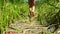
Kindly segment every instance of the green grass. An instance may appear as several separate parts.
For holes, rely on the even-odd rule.
[[[0,25],[1,23],[0,27],[1,25],[0,31],[2,31],[6,30],[6,27],[7,29],[9,24],[14,22],[18,20],[22,20],[24,23],[27,19],[25,18],[27,18],[29,13],[29,9],[28,5],[29,7],[28,3],[24,2],[21,1],[23,0],[19,1],[12,1],[12,2],[7,0],[7,1],[4,2],[4,0],[0,0]],[[49,21],[53,14],[54,15],[56,13],[57,9],[54,7],[48,4],[43,1],[41,3],[37,3],[36,5],[36,9],[35,12],[37,12],[40,16],[38,19],[38,15],[36,19],[38,20],[39,18],[39,23],[42,24],[46,23],[45,22],[45,15],[48,19]],[[50,2],[49,3],[54,5],[58,7],[60,7],[60,4],[56,4],[58,3],[55,1],[57,3],[54,3],[54,1],[50,0],[52,1]]]
[[[0,32],[2,29],[2,31],[6,30],[6,27],[7,29],[9,24],[14,22],[18,20],[20,20],[25,21],[23,20],[27,18],[26,17],[28,14],[29,13],[28,8],[28,4],[26,3],[20,4],[16,3],[18,4],[14,3],[14,4],[10,2],[5,2],[4,5],[1,5],[0,12],[0,17],[1,15],[0,20],[1,27]],[[2,3],[1,2],[1,4],[2,4]]]

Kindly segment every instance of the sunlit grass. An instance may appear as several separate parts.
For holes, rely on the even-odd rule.
[[[9,25],[10,23],[14,23],[15,21],[17,21],[17,20],[22,20],[23,21],[24,19],[26,19],[26,16],[28,15],[29,11],[28,11],[28,5],[26,3],[20,4],[19,5],[18,4],[12,4],[12,3],[8,2],[7,3],[4,3],[4,5],[0,8],[0,24],[1,24],[1,29],[0,30],[1,32],[7,29],[6,28],[8,28]],[[24,5],[25,5],[25,6]],[[25,7],[25,8],[24,8]]]
[[[29,5],[28,5],[28,3],[25,2],[25,3],[19,1],[19,2],[18,1],[14,1],[14,2],[8,1],[4,3],[4,1],[0,0],[0,23],[1,25],[0,26],[1,26],[1,28],[0,31],[3,31],[6,30],[6,29],[10,23],[12,23],[18,20],[22,20],[24,22],[27,20],[26,18],[27,18],[28,14],[29,14],[29,8],[28,8]],[[36,4],[36,11],[39,14],[40,17],[38,18],[38,15],[36,19],[39,19],[39,22],[40,24],[44,24],[45,23],[45,15],[49,21],[52,16],[53,15],[56,13],[57,9],[52,6],[48,5],[47,3],[42,3],[40,4],[40,3]],[[60,4],[56,6],[60,7]],[[56,5],[56,4],[53,3],[53,2],[51,4],[53,4]],[[23,1],[21,0],[21,1]],[[17,3],[18,2],[18,3]],[[20,2],[20,3],[19,2]]]

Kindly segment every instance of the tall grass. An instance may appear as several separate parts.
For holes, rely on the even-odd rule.
[[[13,23],[18,20],[21,20],[25,22],[27,19],[26,19],[29,13],[29,9],[28,6],[29,6],[27,2],[23,2],[23,0],[18,1],[20,0],[5,0],[7,1],[3,0],[0,0],[0,28],[1,26],[0,30],[1,32],[7,29],[5,28],[8,28],[9,24],[12,23]],[[45,22],[45,15],[48,19],[49,20],[52,16],[52,15],[56,13],[57,9],[55,7],[48,5],[45,1],[41,1],[43,2],[36,3],[36,11],[39,15],[41,17],[38,18],[38,15],[36,19],[40,19],[39,20],[40,25],[41,24],[44,24]],[[54,4],[56,6],[58,5],[57,4],[56,0],[55,1],[55,4],[54,2],[54,0],[52,1],[53,0],[49,1],[50,4]],[[60,7],[60,5],[57,6],[59,7]]]
[[[10,23],[14,23],[15,21],[17,21],[17,20],[22,20],[22,21],[26,20],[26,17],[28,14],[30,12],[28,11],[28,4],[27,3],[24,3],[22,2],[22,3],[19,3],[19,2],[18,3],[15,3],[15,1],[13,1],[11,2],[11,1],[8,1],[8,0],[7,1],[4,1],[2,0],[0,3],[1,5],[0,5],[0,26],[1,26],[0,31],[2,32],[7,29]],[[14,2],[12,3],[12,2]],[[2,1],[3,1],[3,2]],[[22,3],[23,3],[23,4]]]
[[[46,20],[46,18],[49,22],[50,20],[57,12],[58,8],[54,8],[57,7],[59,7],[58,1],[56,0],[54,0],[48,1],[50,0],[46,1],[40,0],[42,1],[38,3],[37,1],[36,6],[36,10],[40,16],[38,19],[39,19],[40,23],[41,24],[45,25],[44,24],[46,25],[47,24]],[[54,5],[55,6],[48,5],[50,4]],[[49,1],[49,4],[48,3]]]

